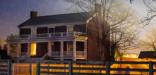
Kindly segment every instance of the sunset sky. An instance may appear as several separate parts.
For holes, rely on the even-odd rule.
[[[73,7],[73,4],[65,2],[64,0],[0,0],[0,38],[4,38],[8,35],[18,33],[17,25],[18,25],[28,19],[30,14],[29,14],[31,10],[38,11],[39,15],[47,15],[58,14],[65,13],[76,12],[76,8]],[[133,4],[130,4],[128,1],[130,0],[122,0],[135,10],[136,15],[140,17],[145,15],[146,11],[145,7],[141,1],[142,0],[135,0]]]
[[[8,35],[12,33],[13,34],[14,34],[18,32],[17,25],[18,25],[28,19],[30,14],[30,11],[35,10],[33,11],[38,11],[39,13],[39,15],[49,15],[62,13],[66,12],[67,13],[71,12],[72,9],[70,8],[72,7],[70,3],[67,3],[62,0],[0,0],[0,38],[4,38]]]

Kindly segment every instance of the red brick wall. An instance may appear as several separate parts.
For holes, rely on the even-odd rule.
[[[87,25],[87,29],[88,43],[88,48],[87,46],[88,50],[87,59],[90,60],[94,60],[92,61],[97,60],[95,61],[99,60],[97,61],[103,60],[101,61],[110,60],[110,42],[109,37],[110,39],[109,27],[108,23],[105,21],[99,21],[102,20],[98,17],[96,17],[92,19]],[[103,40],[100,39],[101,40],[97,40],[99,39],[99,35],[101,36],[101,34],[99,34],[100,29],[103,31],[101,32],[106,32],[107,35],[105,39]],[[101,29],[102,27],[103,29]]]

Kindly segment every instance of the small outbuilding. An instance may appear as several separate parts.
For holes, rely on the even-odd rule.
[[[139,58],[148,58],[146,59],[150,58],[155,59],[156,57],[156,51],[141,51],[139,55]]]

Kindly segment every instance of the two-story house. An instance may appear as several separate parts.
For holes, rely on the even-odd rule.
[[[23,23],[18,26],[19,30],[19,36],[14,41],[10,40],[10,42],[8,39],[8,54],[11,55],[12,53],[11,48],[12,45],[16,45],[14,57],[23,58],[21,57],[39,58],[44,56],[47,55],[53,58],[54,59],[60,59],[62,60],[67,59],[71,59],[75,60],[80,59],[86,59],[87,57],[87,37],[85,36],[86,34],[86,21],[88,18],[87,12],[86,14],[85,12],[79,13],[75,13],[65,14],[55,15],[43,16],[39,16],[38,17],[37,12],[33,11],[30,14],[30,19],[27,20]]]
[[[42,16],[38,16],[37,12],[35,11],[31,11],[30,14],[30,18],[18,26],[19,30],[19,35],[15,37],[12,37],[15,39],[8,39],[8,54],[13,57],[17,59],[23,59],[25,60],[33,58],[43,58],[44,56],[48,56],[53,59],[66,60],[64,59],[81,60],[100,60],[100,52],[97,47],[98,47],[97,41],[95,41],[94,35],[90,36],[87,35],[87,27],[89,23],[87,22],[91,21],[92,17],[96,17],[94,16],[88,16],[90,15],[86,12],[74,13],[62,14],[54,15]],[[110,53],[106,53],[104,54],[108,54]]]

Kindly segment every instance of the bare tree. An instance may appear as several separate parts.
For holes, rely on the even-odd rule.
[[[156,28],[154,28],[145,34],[147,35],[141,40],[140,41],[140,46],[144,48],[144,49],[148,49],[156,51]]]
[[[6,41],[4,39],[0,38],[0,47],[3,48],[6,43]]]
[[[17,54],[17,43],[16,43],[18,40],[18,36],[14,34],[10,34],[9,37],[8,35],[6,41],[10,48],[9,49],[11,57],[12,55],[16,56],[13,54]],[[7,50],[8,50],[8,49],[7,48]]]
[[[73,3],[78,6],[84,11],[89,12],[87,13],[91,16],[87,22],[88,23],[87,26],[88,36],[92,37],[97,43],[98,49],[100,52],[101,60],[106,61],[114,61],[114,56],[116,51],[119,50],[124,50],[130,48],[132,43],[134,42],[135,36],[135,25],[136,21],[133,16],[132,11],[131,11],[122,4],[122,2],[120,2],[113,0],[66,0]],[[127,9],[129,10],[126,10]]]
[[[146,7],[145,10],[146,8],[147,12],[146,16],[142,18],[141,23],[141,24],[148,25],[150,22],[151,24],[151,22],[156,16],[156,0],[142,0],[142,1]],[[135,1],[136,0],[129,0],[132,5]]]

